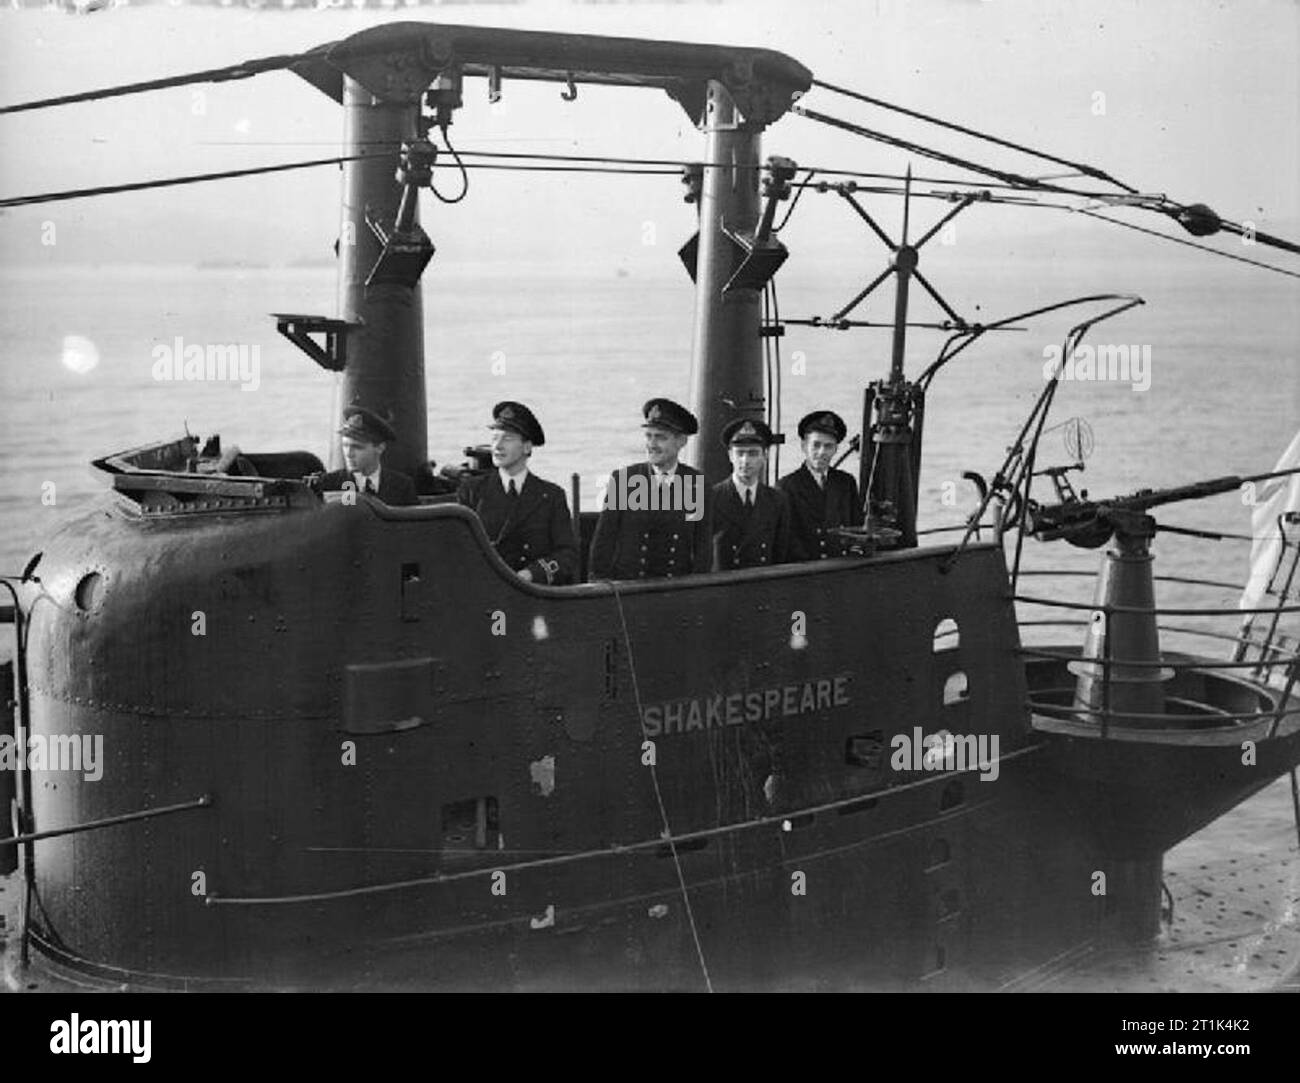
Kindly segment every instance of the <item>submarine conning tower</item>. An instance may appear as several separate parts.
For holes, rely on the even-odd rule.
[[[420,278],[435,249],[419,224],[417,191],[428,184],[440,150],[428,140],[436,127],[445,138],[467,76],[485,78],[493,101],[507,80],[551,81],[564,85],[564,100],[573,101],[579,84],[660,88],[677,101],[706,136],[705,163],[686,172],[687,199],[699,205],[699,233],[683,247],[682,258],[697,284],[691,388],[692,407],[700,420],[697,463],[713,481],[730,472],[719,433],[732,418],[764,416],[765,391],[759,331],[762,288],[785,255],[770,237],[771,209],[760,222],[760,138],[765,127],[782,116],[811,85],[812,73],[787,55],[767,50],[584,35],[418,23],[394,23],[319,47],[291,69],[344,107],[343,200],[339,253],[339,318],[278,315],[279,328],[323,366],[343,373],[342,405],[361,405],[389,419],[400,437],[385,461],[418,479],[427,474],[427,419]],[[324,332],[329,344],[324,350],[308,336]]]

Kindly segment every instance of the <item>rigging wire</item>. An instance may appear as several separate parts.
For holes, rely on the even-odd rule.
[[[0,207],[16,206],[216,180],[340,163],[397,153],[397,144],[390,150],[356,155],[304,160],[300,162],[200,174],[192,174],[120,185],[100,186],[0,199]],[[569,167],[521,164],[464,163],[461,157],[478,156],[507,157],[503,155],[489,155],[485,152],[457,151],[448,144],[461,169],[549,172],[582,172],[611,175],[677,175],[675,168],[631,168]],[[635,163],[638,159],[585,158],[538,154],[534,155],[512,155],[508,157],[558,161]],[[1000,202],[1017,205],[1054,206],[1070,210],[1076,209],[1065,204],[1053,204],[1021,197],[990,195],[981,202]],[[809,172],[834,173],[856,177],[904,180],[903,175],[859,173],[818,169]],[[902,194],[902,188],[878,186],[855,186],[854,191],[872,194]],[[806,186],[821,191],[831,191],[824,180],[811,184],[806,180],[795,184],[800,189],[791,205],[790,212]],[[914,196],[952,201],[955,192],[914,192]],[[948,184],[971,183],[984,189],[991,187],[973,179],[967,182],[957,179],[931,178],[929,182]],[[788,211],[777,230],[783,227],[791,215]],[[647,159],[643,161],[654,166],[659,160]]]
[[[279,55],[244,61],[233,65],[137,83],[123,84],[101,89],[0,107],[0,115],[10,114],[69,104],[94,101],[115,97],[206,82],[219,82],[247,78],[270,71],[284,70],[309,57],[311,53]]]
[[[1083,215],[1160,239],[1287,276],[1300,278],[1299,273],[1268,262],[1238,255],[1224,250],[1123,221],[1089,209],[1061,202],[1023,197],[1010,197],[987,193],[979,202],[1031,208],[1058,210]],[[904,189],[881,186],[857,186],[854,191],[880,195],[905,195]],[[911,197],[953,201],[957,194],[953,192],[929,192],[912,190]],[[812,184],[797,182],[804,187],[812,187],[821,194],[837,190],[823,181]]]
[[[1300,273],[1265,262],[1238,255],[1144,227],[1086,209],[1068,208],[1077,213],[1174,243],[1203,251],[1229,259],[1255,266],[1291,277],[1300,278]]]
[[[771,168],[764,164],[701,163],[670,159],[566,155],[561,154],[457,150],[447,145],[463,169],[516,169],[522,171],[564,171],[642,175],[674,175],[678,170],[689,167],[766,170]],[[852,179],[904,181],[905,176],[898,174],[833,169],[816,166],[808,168],[808,177],[794,185],[799,191],[777,230],[784,226],[805,186],[822,186],[825,182],[812,185],[811,178],[815,173]],[[562,170],[530,165],[498,166],[472,162],[465,166],[461,158],[481,158],[597,165],[656,167],[662,168],[632,168],[573,170]],[[1023,189],[1016,186],[991,183],[981,178],[918,177],[912,178],[915,182],[964,187]],[[110,193],[118,189],[106,187],[77,190],[38,197],[13,197],[0,205],[19,205],[23,202],[51,201],[54,197],[73,198],[86,195]],[[312,159],[301,165],[328,164],[350,160],[345,158]],[[893,193],[897,189],[858,187],[857,191]],[[952,198],[950,193],[915,193],[933,198]],[[227,174],[215,173],[199,175],[202,179],[220,179]],[[1104,198],[1104,193],[1078,193],[1091,198]],[[246,175],[256,170],[231,171],[231,176]],[[393,142],[390,153],[397,153],[401,145]],[[147,182],[157,186],[162,182]]]
[[[83,92],[0,107],[0,115],[4,115],[69,104],[92,101],[203,82],[220,82],[246,78],[268,72],[289,69],[319,50],[312,50],[304,53],[284,54],[244,61],[233,65],[141,82],[125,84]],[[1095,167],[1065,159],[970,128],[869,96],[823,80],[813,79],[813,85],[863,102],[1070,168],[1080,175],[1091,177],[1132,193],[1136,190]],[[820,115],[795,107],[794,112],[819,119]],[[1016,178],[1015,186],[1023,186],[1024,178]]]
[[[185,175],[148,181],[45,193],[0,199],[0,207],[18,206],[160,187],[172,186],[334,164],[374,157],[382,157],[397,152],[393,150],[357,155],[305,160],[301,162],[218,172]],[[473,169],[532,172],[574,172],[613,175],[676,175],[677,170],[668,168],[603,168],[596,166],[560,166],[516,164],[464,163],[460,157],[476,153],[468,151],[458,152],[448,144],[462,171]],[[874,194],[900,194],[902,189],[859,186],[854,190]],[[951,200],[954,194],[945,192],[913,193],[928,198]],[[1031,201],[991,195],[987,201],[1015,203],[1033,203]],[[936,181],[936,183],[958,183],[954,181]],[[869,174],[855,174],[859,176],[873,176]]]
[[[766,171],[771,167],[765,163],[700,162],[677,159],[568,155],[538,152],[500,152],[465,150],[461,153],[466,157],[497,159],[525,159],[575,163],[597,163],[642,166],[661,166],[679,169],[692,167],[725,169],[737,171],[750,170]],[[905,174],[829,168],[825,166],[804,166],[810,175],[803,180],[792,183],[792,187],[802,188],[811,184],[811,175],[839,176],[854,179],[905,181]],[[1026,190],[1023,184],[1003,184],[992,182],[982,177],[939,177],[912,175],[913,182],[969,187],[1005,189],[1022,192]],[[1103,200],[1112,198],[1111,193],[1086,191],[1071,192],[1082,197]]]
[[[330,165],[376,157],[391,157],[394,151],[381,152],[307,160],[301,162],[200,174],[193,174],[118,185],[109,185],[0,199],[0,209],[101,195],[175,186]],[[451,150],[463,173],[469,169],[535,172],[569,172],[636,175],[676,175],[676,170],[616,168],[512,165],[461,162],[456,152]],[[454,203],[465,197],[463,194],[443,201]]]
[[[1077,190],[1050,183],[1046,181],[987,166],[913,142],[796,105],[790,109],[792,114],[830,126],[934,160],[974,171],[983,175],[992,176],[1016,188],[1047,191],[1076,195],[1083,195]]]
[[[1031,178],[986,166],[916,143],[795,105],[790,113],[829,125],[851,133],[932,159],[998,178],[1018,188],[1084,197],[1081,190],[1050,183],[1045,177]],[[1163,196],[1119,195],[1098,195],[1094,193],[1090,198],[1119,205],[1134,205],[1182,220],[1182,215],[1199,211],[1212,217],[1213,227],[1208,232],[1224,229],[1242,235],[1253,235],[1262,243],[1289,251],[1300,251],[1300,246],[1282,239],[1263,234],[1254,234],[1242,224],[1221,218],[1201,205],[1182,205]]]
[[[1059,157],[822,80],[812,80],[816,87],[1053,163],[1124,190],[1125,195],[1087,191],[1051,183],[1063,175],[1029,177],[987,166],[796,105],[790,113],[997,180],[1001,183],[959,178],[917,177],[923,183],[1057,193],[1119,204],[1127,203],[1176,217],[1188,208],[1162,196],[1145,196],[1098,168]],[[695,164],[671,160],[480,151],[464,151],[466,157],[569,163],[560,165],[466,163],[447,137],[446,125],[441,132],[462,176],[462,192],[451,198],[432,188],[436,197],[445,203],[459,203],[469,192],[468,168],[547,172],[629,173],[636,175],[658,175]],[[0,115],[205,82],[223,82],[289,68],[320,51],[314,50],[305,53],[276,55],[186,74],[0,107]],[[258,175],[356,160],[372,155],[358,155],[209,173],[0,199],[0,209],[78,198]],[[1159,238],[1292,277],[1300,277],[1299,273],[1142,227],[1087,210],[989,194],[985,200],[1026,205],[1057,206]],[[901,180],[897,175],[811,167],[776,231],[787,225],[804,191],[816,173],[868,179]],[[1219,228],[1247,236],[1244,225],[1214,216]],[[704,163],[704,167],[768,169],[765,164]],[[1269,245],[1295,251],[1296,245],[1269,237]],[[877,194],[897,194],[892,188],[861,188]],[[946,193],[914,193],[926,198],[952,198]]]
[[[101,195],[168,187],[310,168],[372,158],[389,156],[387,152],[380,152],[307,160],[299,162],[189,175],[116,185],[109,185],[0,199],[0,208],[17,207]]]
[[[893,103],[824,80],[812,79],[813,86],[961,134],[1069,168],[1073,173],[1029,177],[988,167],[931,148],[794,105],[790,112],[932,159],[998,178],[1009,188],[1059,192],[1105,200],[1121,198],[1109,193],[1088,193],[1048,182],[1068,176],[1085,176],[1115,186],[1150,209],[1178,217],[1181,211],[1196,210],[1159,197],[1141,197],[1137,190],[1095,166],[1077,162]],[[223,67],[4,106],[0,106],[0,116],[69,104],[87,102],[204,82],[224,82],[292,68],[297,63],[323,54],[320,47],[305,52],[250,59]],[[1219,227],[1244,235],[1247,231],[1243,225],[1213,216]],[[48,198],[25,197],[18,201],[2,201],[0,207],[53,200]],[[971,182],[944,178],[916,178],[926,183],[967,184]],[[449,141],[448,145],[462,172],[462,182],[469,187],[464,163]],[[1269,237],[1266,243],[1294,252],[1297,245]],[[124,187],[88,189],[79,194],[102,194],[116,190],[137,190]],[[741,166],[735,163],[719,163],[718,168],[768,168],[760,164]],[[822,168],[820,172],[844,175],[883,176]],[[603,159],[607,163],[633,164],[634,160]],[[672,164],[679,168],[691,163],[669,163],[659,159],[655,164]],[[446,202],[459,202],[463,194]],[[558,161],[562,156],[544,156]],[[480,152],[480,156],[491,156],[491,152]],[[216,174],[206,179],[220,179]]]
[[[304,169],[388,156],[395,152],[390,150],[215,172],[185,175],[151,180],[35,194],[0,199],[0,209],[230,179]],[[609,175],[675,175],[677,170],[668,168],[633,169],[621,164],[616,169],[594,165],[539,165],[516,163],[463,162],[462,156],[489,156],[554,161],[633,163],[637,161],[656,162],[663,160],[514,154],[493,154],[489,152],[457,151],[448,140],[447,145],[462,173],[463,189],[457,197],[445,197],[435,190],[434,195],[448,204],[461,201],[468,192],[468,170],[539,172],[573,172]],[[980,202],[1016,206],[1062,210],[1080,214],[1160,239],[1299,279],[1300,273],[1260,260],[1252,259],[1127,222],[1085,208],[1023,196],[996,195],[989,192]],[[835,189],[824,180],[812,182],[812,173],[837,173],[859,177],[895,178],[892,174],[850,173],[819,168],[809,169],[809,177],[795,184],[798,190],[775,233],[786,226],[803,192],[811,187],[821,194]],[[880,195],[902,195],[904,189],[882,186],[857,186],[854,191]],[[952,201],[957,193],[912,191],[914,197]],[[931,183],[958,184],[956,179],[931,178]]]
[[[1116,186],[1130,193],[1138,191],[1096,167],[1068,160],[970,128],[888,102],[821,80],[813,78],[811,85],[932,124],[1070,168],[1078,173]]]

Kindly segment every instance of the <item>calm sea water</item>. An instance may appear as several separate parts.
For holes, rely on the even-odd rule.
[[[332,269],[222,270],[138,266],[0,273],[0,571],[17,573],[60,517],[100,498],[104,487],[88,464],[94,457],[188,430],[252,450],[306,448],[327,459],[336,381],[276,334],[269,311],[335,312],[335,283]],[[1095,432],[1096,447],[1081,481],[1095,496],[1270,469],[1300,423],[1300,290],[1293,281],[1201,257],[1150,263],[1125,243],[1117,259],[1085,263],[1065,258],[1017,259],[1012,249],[928,269],[959,310],[989,319],[1080,294],[1123,289],[1142,293],[1148,305],[1098,327],[1088,342],[1151,347],[1150,388],[1136,392],[1131,383],[1065,383],[1052,420],[1083,416]],[[586,509],[595,506],[597,482],[614,466],[640,457],[639,405],[651,395],[688,397],[692,288],[683,274],[616,276],[612,269],[583,277],[443,269],[433,265],[425,283],[430,455],[441,462],[459,462],[464,445],[483,441],[491,403],[509,397],[530,403],[550,436],[533,461],[536,471],[567,486],[570,472],[580,473]],[[1022,331],[989,336],[951,365],[934,385],[928,405],[921,516],[924,525],[959,522],[975,503],[962,471],[994,472],[1043,382],[1044,351],[1078,318],[1065,313],[1035,321]],[[792,327],[783,344],[782,427],[793,444],[795,421],[809,409],[830,406],[852,421],[860,410],[862,385],[884,373],[890,346],[886,332],[835,332]],[[189,343],[233,343],[260,347],[260,385],[159,382],[152,377],[153,347],[179,336]],[[784,317],[829,313],[854,293],[874,262],[860,266],[802,267],[781,283]],[[1247,545],[1202,543],[1166,535],[1157,541],[1162,568],[1243,580]],[[1237,495],[1167,509],[1168,523],[1247,532],[1250,516]],[[82,374],[63,364],[65,338],[72,334],[93,342],[99,363]],[[1097,555],[1030,543],[1029,559],[1093,567]],[[942,336],[915,330],[908,344],[912,372],[932,358]],[[1042,464],[1068,461],[1061,431],[1046,439]],[[866,315],[883,319],[889,300],[887,291]],[[46,482],[54,485],[54,507],[41,501]],[[786,449],[782,473],[796,465],[794,447]],[[803,354],[804,375],[792,374],[796,352]],[[922,296],[914,318],[929,319]]]

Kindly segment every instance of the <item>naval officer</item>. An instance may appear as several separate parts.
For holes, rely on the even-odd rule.
[[[577,552],[567,500],[561,487],[532,473],[528,464],[534,448],[545,444],[544,430],[531,411],[522,403],[507,401],[493,407],[491,449],[494,468],[490,473],[465,479],[458,492],[457,500],[477,513],[498,554],[522,580],[549,585],[573,583],[577,570]]]
[[[655,397],[643,405],[643,426],[647,460],[615,471],[611,475],[593,537],[590,558],[590,579],[666,578],[711,570],[709,515],[705,481],[702,472],[678,460],[688,438],[698,432],[698,421],[688,410],[669,399]]]
[[[344,424],[339,430],[346,469],[329,472],[320,477],[319,491],[340,491],[348,488],[377,497],[381,501],[392,506],[406,506],[419,504],[415,486],[408,476],[381,464],[387,444],[396,440],[396,433],[388,423],[372,411],[360,406],[351,406],[344,410]]]
[[[721,437],[733,466],[732,476],[714,487],[711,494],[714,570],[726,570],[780,563],[787,561],[790,535],[790,513],[787,499],[783,493],[764,482],[768,449],[775,441],[770,427],[761,420],[737,418],[724,427]]]
[[[818,410],[807,415],[799,421],[798,431],[805,460],[798,469],[780,479],[777,484],[789,499],[791,514],[791,561],[809,561],[846,555],[846,541],[832,532],[835,527],[862,525],[862,510],[856,479],[849,473],[833,468],[830,464],[847,431],[844,421],[831,410]]]

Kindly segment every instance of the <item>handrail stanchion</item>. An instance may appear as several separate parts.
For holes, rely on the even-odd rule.
[[[1297,676],[1297,662],[1293,657],[1289,667],[1289,675],[1274,713],[1273,721],[1270,727],[1267,739],[1272,739],[1276,733],[1283,715],[1286,711]]]
[[[1101,659],[1102,673],[1102,703],[1101,736],[1103,740],[1107,739],[1110,715],[1112,646],[1111,633],[1111,607],[1104,603],[1102,608],[1103,618],[1103,634],[1104,640]]]
[[[1265,661],[1267,650],[1270,649],[1276,635],[1281,615],[1288,600],[1300,560],[1300,543],[1292,544],[1287,537],[1284,525],[1288,516],[1284,514],[1277,517],[1277,526],[1281,542],[1281,549],[1276,567],[1267,588],[1271,590],[1275,585],[1288,549],[1294,550],[1287,575],[1285,584],[1276,594],[1278,601],[1277,607],[1273,612],[1269,628],[1262,641],[1259,659],[1261,676],[1267,681],[1265,670],[1272,664]]]

